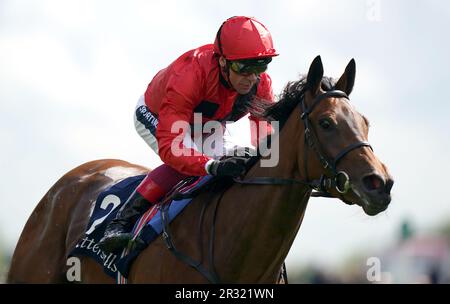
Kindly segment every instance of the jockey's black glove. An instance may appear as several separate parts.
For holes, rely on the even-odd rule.
[[[226,176],[237,177],[245,173],[246,169],[246,164],[249,159],[242,157],[232,157],[227,159],[221,160],[214,160],[210,165],[207,170],[209,174],[217,176]]]

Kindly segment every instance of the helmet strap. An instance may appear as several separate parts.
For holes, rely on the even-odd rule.
[[[227,88],[229,88],[234,89],[229,79],[230,79],[230,68],[226,60],[226,64],[223,66],[218,62],[220,72],[219,77],[220,82]]]

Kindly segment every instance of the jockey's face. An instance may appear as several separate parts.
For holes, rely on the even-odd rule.
[[[252,87],[256,84],[257,80],[257,76],[255,73],[247,74],[239,74],[235,72],[231,69],[227,69],[229,70],[228,76],[228,80],[232,87],[240,94],[245,94],[249,93]],[[227,68],[226,67],[226,61],[222,56],[219,61],[221,68],[222,66],[222,71]],[[225,75],[223,76],[226,76],[226,72]]]

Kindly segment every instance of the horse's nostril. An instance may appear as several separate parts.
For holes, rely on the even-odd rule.
[[[379,175],[375,174],[370,174],[372,175],[365,176],[363,179],[363,183],[367,190],[370,191],[379,190],[385,187],[385,185],[384,181]]]
[[[386,183],[385,188],[385,192],[388,194],[390,194],[391,190],[393,186],[394,182],[391,178],[389,178]]]

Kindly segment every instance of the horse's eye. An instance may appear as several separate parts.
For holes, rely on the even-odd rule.
[[[319,125],[324,129],[326,130],[331,128],[332,124],[328,119],[323,119],[319,121]]]

